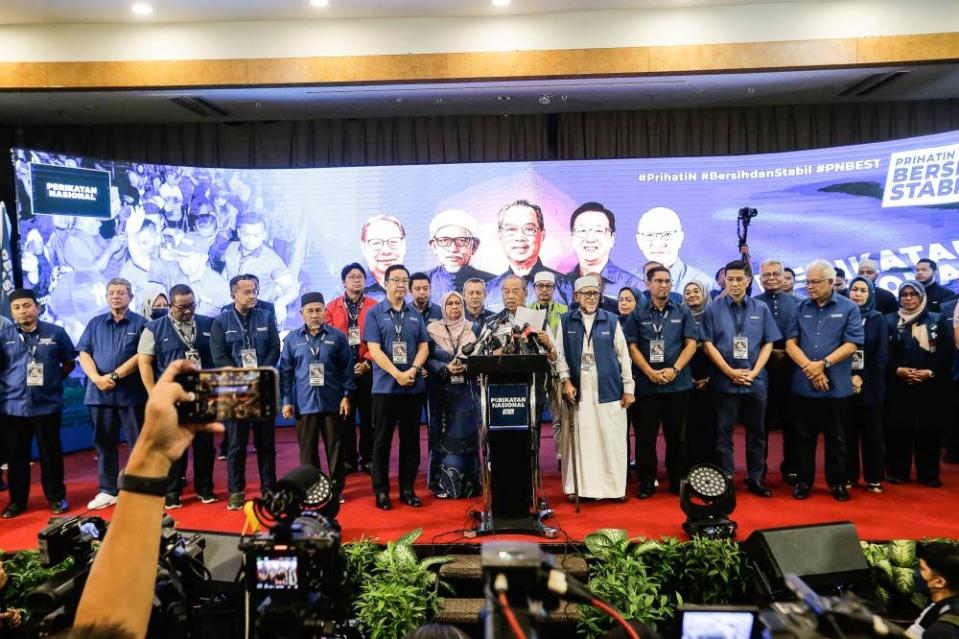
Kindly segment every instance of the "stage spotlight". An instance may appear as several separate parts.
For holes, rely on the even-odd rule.
[[[687,518],[683,525],[683,529],[690,537],[699,536],[715,539],[735,537],[737,524],[728,518],[735,509],[736,503],[734,488],[732,482],[717,466],[710,464],[701,464],[692,468],[680,484],[680,505]]]

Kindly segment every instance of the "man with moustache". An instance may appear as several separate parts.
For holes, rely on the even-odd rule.
[[[467,280],[474,278],[481,279],[484,283],[493,278],[493,274],[477,269],[470,265],[470,261],[479,247],[479,225],[475,218],[466,211],[452,209],[439,212],[430,222],[429,229],[430,238],[429,244],[440,264],[427,272],[432,293],[440,300],[449,291],[461,292]]]
[[[15,289],[9,294],[10,310],[15,323],[0,327],[0,402],[0,440],[6,453],[10,502],[3,511],[2,519],[14,518],[25,511],[29,501],[31,445],[35,436],[40,454],[41,480],[43,491],[53,514],[64,514],[68,509],[64,479],[63,456],[59,431],[64,403],[63,380],[74,369],[76,350],[64,328],[39,320],[40,311],[35,292],[28,289]]]
[[[937,264],[934,260],[927,258],[918,260],[915,270],[915,276],[917,281],[924,286],[926,297],[928,310],[937,313],[941,312],[941,305],[949,302],[957,297],[956,293],[943,286],[937,281],[938,273],[938,268]]]
[[[471,329],[474,335],[478,336],[484,325],[495,313],[485,308],[486,294],[486,282],[479,278],[471,278],[466,280],[463,286],[463,294],[465,301],[465,308],[464,315],[471,324]]]
[[[391,215],[381,214],[367,219],[361,230],[361,251],[367,263],[369,271],[367,276],[364,294],[375,301],[381,301],[386,295],[385,274],[389,267],[403,262],[406,248],[405,237],[405,229],[398,219]]]
[[[578,259],[578,265],[565,276],[568,281],[574,281],[580,277],[595,273],[600,273],[604,291],[618,292],[625,285],[637,290],[641,289],[641,279],[610,262],[610,253],[615,243],[616,235],[616,216],[599,202],[586,202],[577,208],[570,217],[570,228],[572,245]]]
[[[502,249],[509,263],[509,270],[489,281],[487,288],[490,310],[501,311],[504,307],[498,302],[502,297],[502,290],[505,280],[512,275],[522,277],[526,287],[526,297],[533,298],[533,279],[537,273],[544,271],[551,272],[556,280],[555,299],[569,305],[571,298],[570,284],[563,275],[545,266],[539,258],[545,235],[544,219],[541,207],[526,200],[517,200],[502,208],[498,215],[498,234]]]
[[[279,363],[281,381],[282,413],[285,419],[296,419],[296,426],[300,464],[320,467],[318,447],[320,434],[323,439],[332,485],[333,497],[341,502],[345,476],[339,432],[344,418],[351,414],[350,396],[354,388],[353,358],[347,335],[326,323],[326,308],[323,295],[318,292],[309,292],[301,296],[300,312],[305,325],[287,334]]]
[[[410,275],[410,293],[412,306],[421,316],[426,326],[433,321],[442,320],[442,311],[439,305],[431,302],[431,285],[429,277],[425,273],[417,272]]]
[[[188,359],[198,368],[213,368],[213,362],[210,350],[210,337],[213,318],[196,313],[197,303],[193,289],[184,284],[176,284],[169,290],[169,297],[171,304],[169,313],[148,323],[141,334],[138,346],[138,366],[140,375],[147,392],[151,392],[157,380],[172,362],[182,359]],[[198,497],[204,505],[218,501],[214,492],[213,471],[215,452],[212,432],[197,432],[193,440],[193,457],[194,487]],[[181,497],[187,466],[187,452],[182,457],[173,463],[169,472],[165,506],[167,510],[181,508]]]

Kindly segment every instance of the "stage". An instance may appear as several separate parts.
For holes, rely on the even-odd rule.
[[[913,483],[899,486],[886,485],[884,494],[871,494],[858,487],[851,490],[852,500],[843,504],[834,500],[823,482],[821,468],[811,498],[797,502],[777,473],[782,451],[780,433],[771,433],[768,484],[775,496],[766,500],[746,492],[743,485],[744,447],[741,431],[736,436],[738,474],[736,480],[738,506],[731,517],[739,524],[739,539],[744,539],[754,529],[844,520],[853,521],[862,540],[937,537],[959,538],[959,519],[953,515],[959,502],[959,465],[942,464],[943,488],[931,489]],[[417,527],[424,528],[418,544],[476,543],[492,537],[469,540],[462,535],[469,522],[468,511],[479,506],[479,499],[451,501],[434,499],[426,487],[422,472],[416,488],[425,506],[417,510],[399,502],[395,480],[397,447],[394,442],[393,510],[385,512],[375,508],[369,475],[358,473],[347,476],[344,503],[338,518],[346,541],[365,536],[393,540]],[[577,542],[597,528],[626,528],[631,536],[684,536],[681,525],[684,520],[677,498],[662,489],[646,501],[634,499],[636,479],[631,474],[626,501],[583,502],[579,514],[563,494],[550,428],[543,428],[541,467],[546,493],[556,516],[547,523],[561,531],[555,540],[524,538],[549,543]],[[239,534],[245,521],[242,511],[226,511],[225,461],[217,461],[214,469],[218,503],[202,505],[189,485],[182,496],[183,508],[168,511],[182,529]],[[12,520],[0,520],[0,549],[7,551],[37,547],[37,533],[51,516],[39,484],[39,464],[34,464],[29,511]],[[67,493],[72,515],[85,513],[85,504],[97,493],[95,451],[70,453],[66,458]],[[277,463],[280,476],[297,465],[297,445],[293,428],[280,428],[277,432]],[[247,467],[248,480],[258,478],[252,444]],[[426,430],[422,429],[422,470],[426,465]],[[89,512],[109,519],[113,508]],[[248,482],[247,496],[257,493],[257,481]],[[660,460],[664,445],[660,437]],[[503,535],[495,538],[517,538]]]

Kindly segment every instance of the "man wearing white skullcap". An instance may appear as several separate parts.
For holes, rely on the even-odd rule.
[[[429,244],[440,264],[426,273],[430,280],[431,292],[435,299],[440,299],[449,291],[462,292],[465,282],[470,279],[478,278],[486,282],[493,278],[493,274],[477,269],[469,264],[480,244],[478,236],[478,224],[475,218],[464,210],[449,209],[438,213],[432,220],[429,226]]]

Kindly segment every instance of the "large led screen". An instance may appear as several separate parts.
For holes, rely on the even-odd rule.
[[[940,282],[955,289],[959,281],[959,132],[882,143],[790,153],[716,157],[266,170],[170,166],[77,157],[22,149],[14,150],[24,283],[38,291],[48,319],[61,323],[77,338],[89,317],[105,310],[104,284],[117,275],[133,282],[136,303],[178,282],[190,283],[197,292],[202,313],[211,314],[230,302],[228,279],[249,271],[261,279],[261,297],[275,303],[281,325],[296,326],[299,294],[316,289],[331,297],[341,293],[340,269],[354,260],[368,269],[367,294],[382,297],[382,272],[393,262],[430,274],[434,300],[472,276],[487,280],[488,306],[501,309],[499,286],[505,272],[553,269],[558,275],[557,297],[569,297],[572,280],[584,271],[601,271],[608,280],[606,294],[615,297],[621,285],[641,285],[637,276],[648,259],[670,266],[677,291],[692,279],[712,287],[716,269],[737,256],[737,210],[747,206],[759,211],[748,232],[753,261],[774,257],[795,268],[802,281],[802,267],[814,258],[825,258],[852,273],[866,255],[881,262],[880,285],[892,290],[912,274],[917,260],[926,256],[938,261]],[[109,217],[89,212],[104,187],[109,189]],[[50,165],[78,171],[78,184],[71,184],[70,171],[53,171],[55,183],[33,184],[36,175],[51,176]],[[35,212],[33,199],[40,192],[48,214]],[[90,170],[105,172],[110,180],[92,183]],[[571,216],[588,204],[571,229]]]

